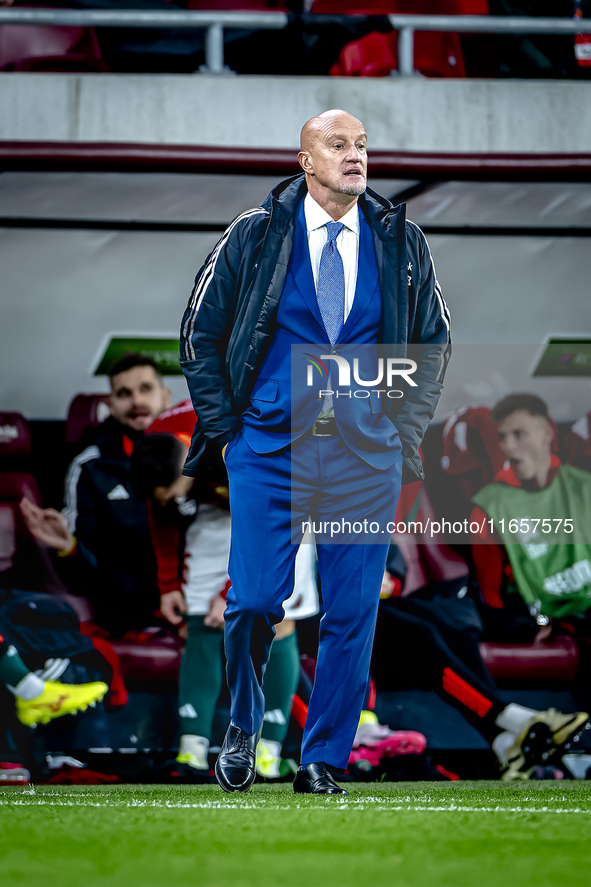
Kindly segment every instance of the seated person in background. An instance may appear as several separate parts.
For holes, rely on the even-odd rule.
[[[62,559],[62,576],[69,589],[86,595],[92,600],[97,624],[112,635],[117,637],[152,624],[159,600],[156,562],[151,540],[146,503],[136,495],[131,479],[131,455],[138,440],[162,411],[170,406],[171,395],[151,358],[127,351],[110,369],[111,416],[95,430],[95,441],[73,460],[66,476],[64,514],[75,541],[70,557]]]
[[[187,644],[182,658],[179,682],[180,745],[177,761],[208,775],[208,753],[216,704],[222,688],[222,657],[225,597],[229,582],[227,570],[230,546],[230,524],[227,477],[221,456],[216,452],[202,459],[200,479],[194,480],[181,474],[195,417],[192,404],[188,401],[162,414],[135,449],[133,457],[134,478],[138,492],[149,497],[149,511],[158,566],[162,614],[173,624],[187,623]],[[300,662],[294,619],[314,615],[318,609],[314,564],[315,550],[313,545],[303,545],[296,563],[296,586],[292,598],[285,605],[286,617],[277,630],[265,676],[266,707],[261,738],[257,751],[257,770],[264,778],[280,777],[281,748],[287,732],[293,697],[299,680]]]
[[[589,718],[586,712],[564,715],[552,709],[543,713],[515,703],[507,704],[500,699],[496,686],[482,659],[479,648],[482,626],[479,610],[471,595],[471,585],[467,564],[453,551],[440,541],[406,535],[395,537],[400,544],[392,546],[384,578],[372,665],[372,671],[379,690],[428,689],[437,691],[444,700],[458,708],[490,743],[498,759],[505,781],[529,778],[536,765],[543,764],[542,755],[551,745],[556,748],[562,746],[582,730]],[[533,727],[541,734],[542,742],[526,745],[525,740]],[[423,517],[430,506],[427,500],[422,503]]]
[[[15,697],[17,718],[28,727],[40,723],[47,723],[52,719],[77,712],[95,704],[103,698],[108,689],[107,684],[101,681],[79,684],[65,684],[58,681],[44,680],[26,666],[17,649],[4,635],[11,634],[5,604],[0,611],[0,680]],[[52,509],[41,509],[24,497],[20,504],[20,514],[30,537],[55,550],[67,550],[72,545],[72,538],[61,515]],[[36,578],[33,551],[25,549],[24,558],[27,562],[22,568],[18,557],[13,558],[12,568],[0,573],[0,594],[6,602],[4,595],[18,588],[23,596],[29,586],[33,590],[41,586],[40,575]],[[61,624],[55,623],[54,631],[64,630]],[[81,646],[87,643],[81,636]]]
[[[551,619],[554,626],[586,637],[591,636],[589,610],[591,603],[591,474],[569,465],[563,465],[552,451],[553,431],[548,418],[547,406],[539,397],[529,394],[515,394],[505,398],[492,409],[491,418],[497,427],[500,447],[509,464],[472,499],[476,506],[469,520],[481,525],[478,542],[471,547],[476,578],[490,607],[507,612],[498,614],[499,632],[505,622],[510,626],[510,616],[507,606],[517,593],[531,615],[531,625],[547,625]]]

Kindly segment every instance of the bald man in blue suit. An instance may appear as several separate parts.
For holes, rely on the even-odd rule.
[[[405,219],[405,212],[367,189],[367,135],[361,122],[345,111],[328,111],[304,124],[298,158],[304,173],[278,185],[262,205],[241,215],[230,225],[199,273],[181,328],[181,361],[199,420],[184,473],[195,474],[206,443],[215,443],[224,455],[230,481],[232,542],[225,636],[232,719],[216,765],[217,780],[225,791],[248,791],[254,779],[256,747],[264,714],[263,679],[276,625],[284,618],[282,604],[293,592],[295,555],[306,525],[314,524],[324,608],[315,680],[302,745],[301,764],[293,785],[297,793],[345,794],[335,780],[333,771],[346,768],[366,690],[381,581],[403,473],[413,480],[424,477],[418,449],[439,397],[450,348],[449,312],[441,294],[428,245],[419,229]],[[393,390],[387,383],[396,367],[406,374],[403,385]],[[372,380],[353,387],[346,368],[356,369],[352,378]]]

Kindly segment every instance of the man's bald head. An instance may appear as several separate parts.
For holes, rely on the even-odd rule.
[[[324,112],[309,119],[302,128],[300,138],[300,146],[302,151],[308,151],[314,144],[318,138],[326,138],[336,128],[337,130],[341,120],[346,124],[356,124],[365,134],[365,129],[360,121],[348,112],[337,109],[332,109]]]
[[[304,124],[301,133],[301,146],[298,159],[306,175],[308,189],[315,200],[337,220],[354,204],[357,197],[365,191],[367,174],[367,134],[363,125],[356,117],[345,111],[334,109],[313,117]]]

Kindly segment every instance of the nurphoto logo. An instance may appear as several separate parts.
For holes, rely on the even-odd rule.
[[[354,358],[352,373],[354,381],[360,388],[351,388],[351,368],[349,360],[341,354],[330,354],[322,354],[318,357],[312,354],[304,354],[308,364],[307,369],[307,387],[314,387],[314,371],[317,370],[321,377],[322,381],[330,382],[332,377],[332,368],[327,368],[326,361],[334,361],[338,368],[338,388],[352,389],[348,391],[334,390],[328,388],[319,390],[318,396],[322,397],[330,395],[341,397],[369,398],[372,393],[377,395],[378,400],[382,394],[391,399],[400,399],[403,395],[403,391],[392,387],[395,377],[402,377],[409,386],[417,387],[417,383],[412,379],[412,375],[417,369],[417,362],[408,358],[378,358],[377,375],[375,379],[360,379],[359,358]],[[385,380],[386,388],[374,388]]]

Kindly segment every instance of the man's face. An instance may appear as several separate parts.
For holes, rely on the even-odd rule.
[[[546,418],[538,415],[532,415],[526,410],[517,410],[499,422],[497,426],[500,448],[505,458],[509,460],[519,480],[524,481],[532,480],[549,468],[553,432]]]
[[[309,175],[313,175],[315,183],[327,189],[334,194],[342,194],[357,196],[365,192],[367,177],[367,135],[362,124],[348,113],[327,118],[313,133],[308,145],[308,150],[301,153],[303,168]]]
[[[169,389],[163,386],[161,380],[152,367],[146,366],[139,366],[113,376],[110,381],[111,385],[111,395],[110,402],[112,415],[122,424],[136,431],[142,431],[149,427],[162,411],[170,406],[171,393]]]

